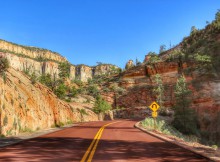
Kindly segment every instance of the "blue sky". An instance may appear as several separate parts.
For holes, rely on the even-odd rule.
[[[206,21],[212,21],[218,9],[220,9],[220,0],[18,0],[1,0],[0,4],[1,8],[0,13],[0,39],[3,39],[20,44],[45,48],[58,52],[69,60],[73,64],[79,64],[96,65],[96,62],[111,63],[124,68],[126,62],[130,59],[134,60],[137,58],[141,61],[143,61],[145,54],[151,51],[158,52],[160,45],[164,44],[168,47],[179,43],[183,37],[188,36],[192,25],[201,29],[206,25]]]

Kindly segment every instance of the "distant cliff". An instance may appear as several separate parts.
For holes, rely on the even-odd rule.
[[[49,74],[54,78],[58,78],[59,70],[59,63],[64,62],[68,62],[66,59],[59,54],[55,52],[53,52],[49,50],[33,47],[31,47],[19,45],[2,40],[0,40],[0,55],[7,58],[9,60],[11,67],[19,71],[28,71],[30,74],[34,73],[38,76],[45,74]],[[70,68],[70,75],[69,79],[71,80],[78,79],[86,83],[89,78],[91,79],[95,76],[101,75],[108,74],[115,70],[115,69],[119,69],[117,66],[109,64],[102,64],[95,66],[91,67],[86,65],[71,65]]]
[[[9,52],[17,55],[21,57],[27,57],[37,59],[41,59],[50,60],[54,61],[61,62],[67,61],[66,58],[62,57],[59,53],[50,51],[50,50],[39,48],[27,46],[20,45],[3,40],[0,39],[0,51],[5,52]]]

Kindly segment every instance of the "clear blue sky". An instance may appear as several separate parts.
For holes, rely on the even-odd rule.
[[[171,42],[172,45],[178,44],[184,36],[188,36],[192,25],[201,29],[206,25],[206,21],[212,21],[218,8],[220,10],[220,0],[1,0],[0,5],[0,38],[20,44],[40,47],[49,49],[58,52],[67,58],[72,64],[82,64],[95,65],[96,62],[111,63],[123,67],[128,60],[137,58],[141,61],[143,61],[145,54],[151,51],[158,52],[160,45],[165,44],[168,48]]]

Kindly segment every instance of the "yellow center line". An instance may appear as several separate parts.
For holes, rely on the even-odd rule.
[[[95,142],[99,134],[102,129],[101,127],[95,136],[92,142],[84,155],[80,162],[85,162],[85,161],[87,157]]]
[[[117,122],[109,123],[101,127],[95,136],[92,142],[87,150],[84,155],[80,162],[85,162],[88,156],[89,155],[89,157],[87,161],[87,162],[91,162],[97,147],[100,139],[105,128],[106,127],[109,125],[119,122],[118,120]],[[90,153],[90,156],[89,154]]]

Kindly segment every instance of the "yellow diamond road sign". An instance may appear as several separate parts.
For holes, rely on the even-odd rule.
[[[154,102],[148,107],[153,111],[157,111],[160,107],[156,102]]]
[[[158,113],[155,111],[152,112],[152,117],[155,118],[158,116]]]

